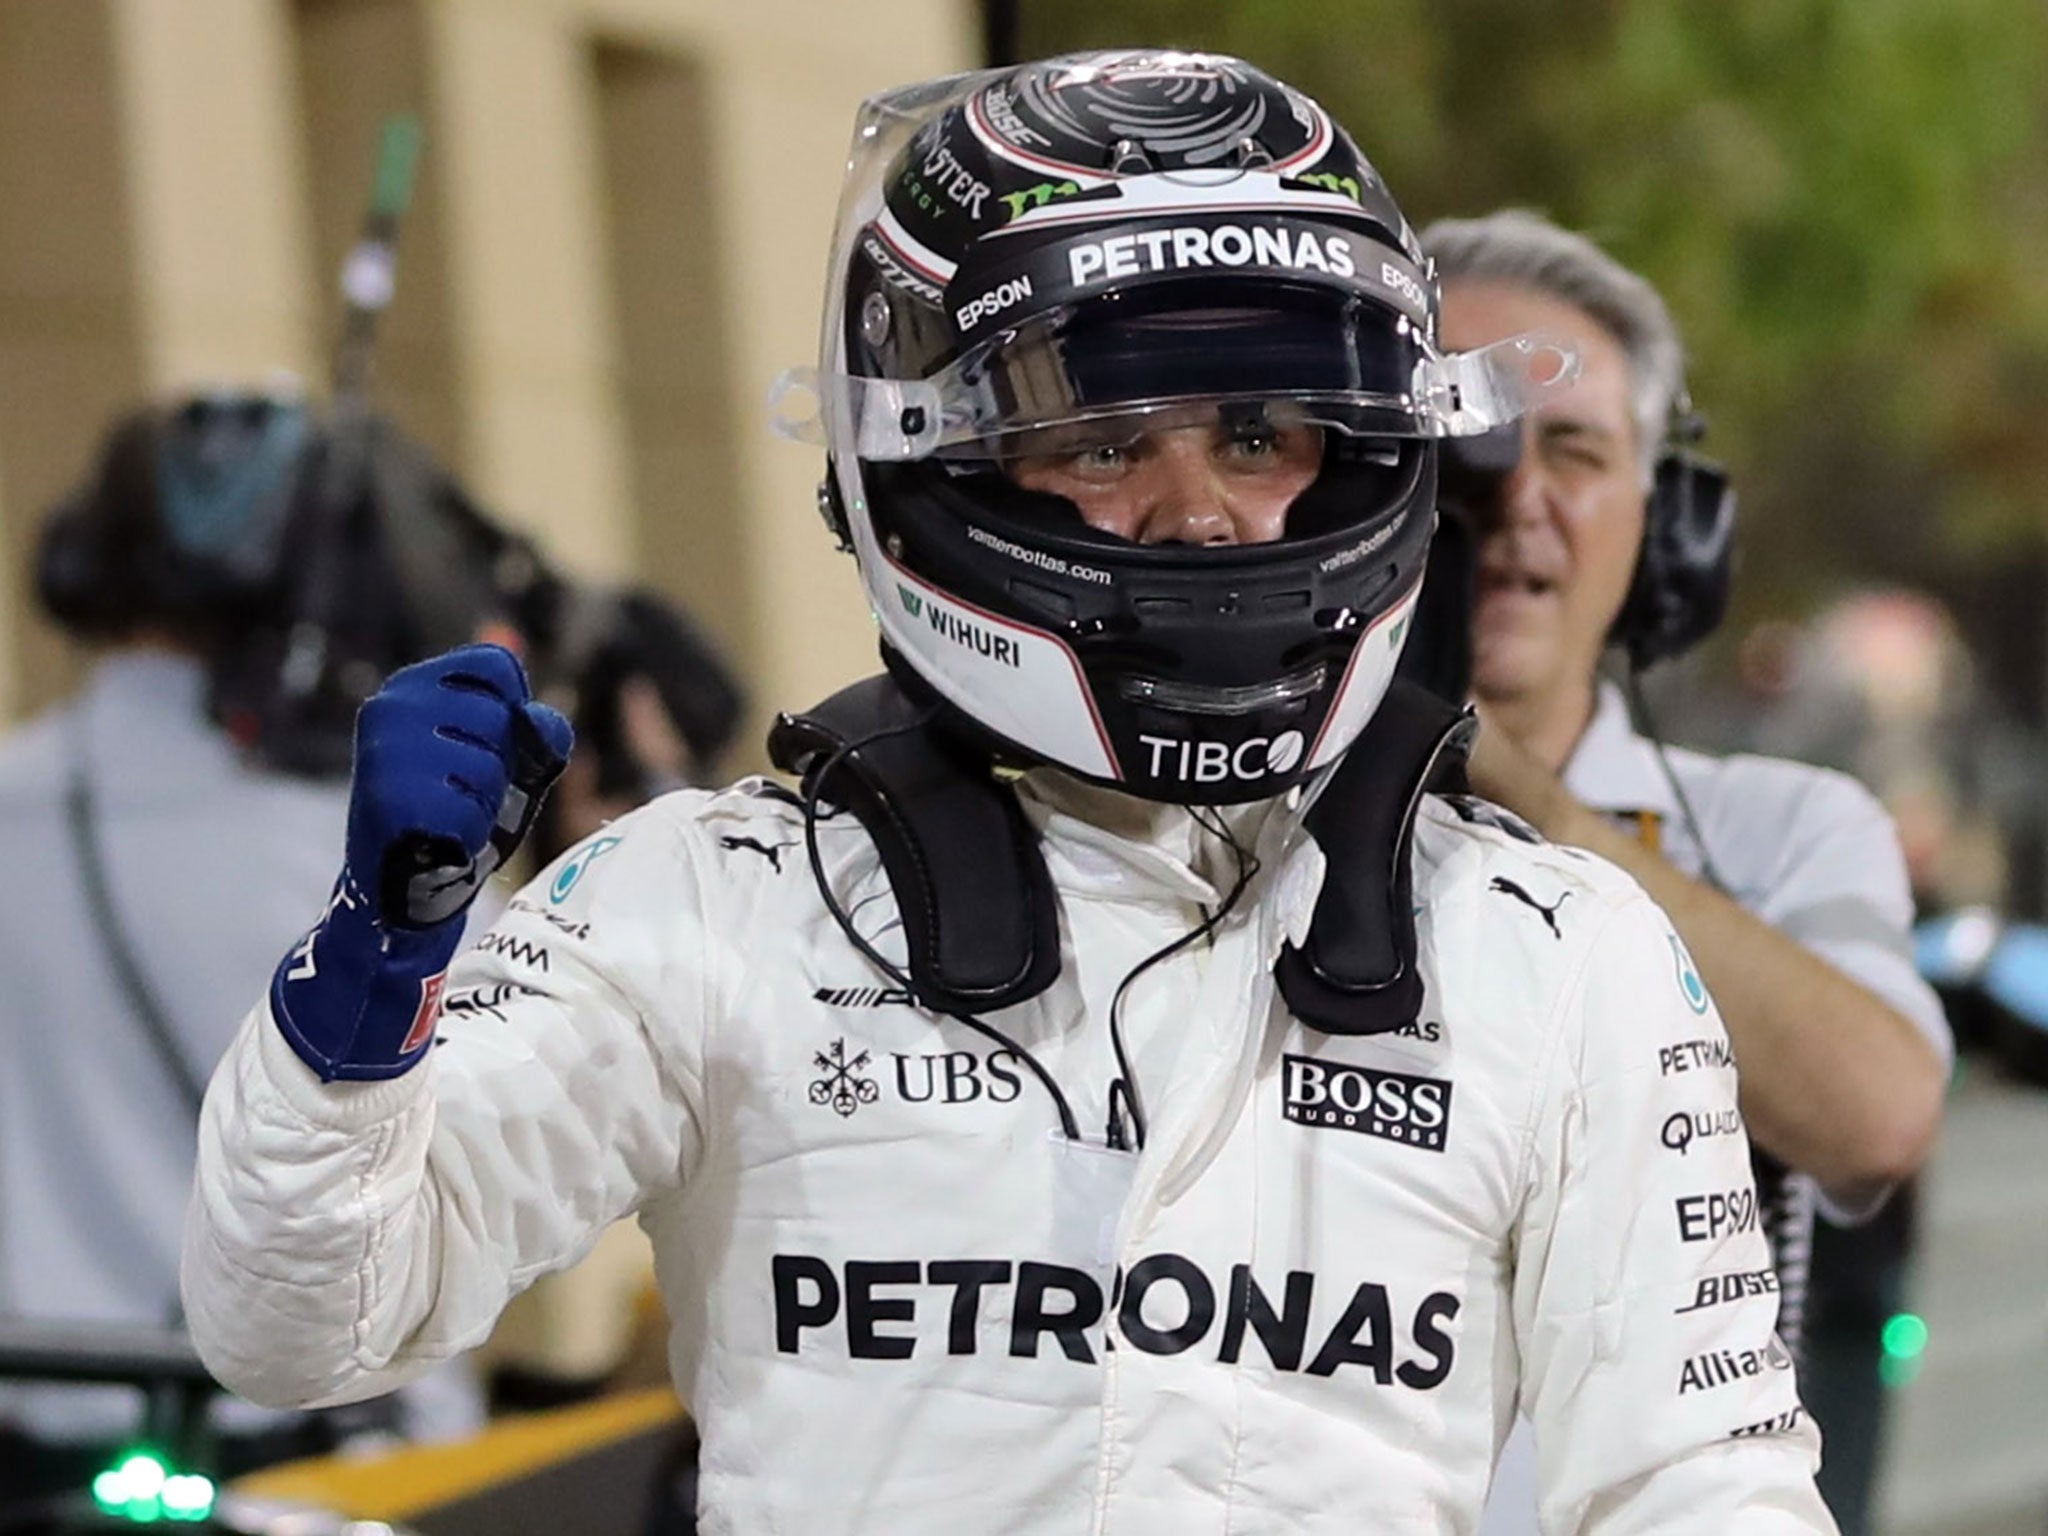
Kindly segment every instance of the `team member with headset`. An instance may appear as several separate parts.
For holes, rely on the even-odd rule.
[[[245,700],[250,651],[274,616],[276,590],[301,519],[294,512],[322,432],[300,400],[272,394],[202,396],[131,412],[112,428],[92,474],[44,524],[37,591],[52,618],[99,653],[78,694],[0,742],[0,866],[11,871],[0,944],[0,1314],[45,1323],[169,1328],[178,1321],[177,1258],[203,1083],[230,1038],[220,1011],[263,975],[332,880],[323,851],[345,826],[346,782],[280,772],[249,749],[249,716],[223,699]],[[140,1397],[123,1389],[0,1384],[0,1501],[86,1487],[93,1472],[141,1428]],[[315,1420],[223,1408],[224,1453],[229,1467],[324,1448],[362,1427],[457,1434],[481,1419],[474,1387],[450,1372],[410,1392],[402,1413]]]
[[[1915,971],[1908,941],[1912,907],[1894,827],[1874,798],[1846,775],[1753,755],[1719,759],[1668,747],[1633,727],[1621,686],[1600,676],[1603,656],[1617,652],[1626,678],[1697,643],[1721,620],[1727,597],[1735,504],[1724,474],[1695,453],[1677,330],[1656,291],[1589,241],[1522,210],[1433,224],[1421,237],[1442,281],[1445,344],[1469,349],[1538,326],[1573,338],[1583,361],[1577,384],[1446,474],[1447,495],[1471,536],[1470,685],[1483,725],[1470,765],[1474,790],[1518,813],[1553,842],[1589,849],[1629,871],[1670,916],[1721,1008],[1740,1075],[1739,1114],[1727,1114],[1712,1091],[1732,1063],[1699,1053],[1660,1060],[1676,1096],[1670,1118],[1637,1155],[1665,1159],[1706,1189],[1700,1155],[1714,1139],[1746,1128],[1758,1151],[1756,1221],[1771,1233],[1775,1266],[1710,1275],[1673,1310],[1705,1312],[1767,1287],[1776,1296],[1781,1336],[1796,1352],[1815,1205],[1836,1221],[1864,1219],[1918,1166],[1937,1130],[1951,1044],[1939,1004]],[[1534,1530],[1531,1470],[1510,1447],[1488,1530]],[[1530,888],[1529,901],[1553,911],[1562,894]],[[1538,1433],[1538,1460],[1566,1453]]]
[[[1469,721],[1419,688],[1393,686],[1433,523],[1439,438],[1499,425],[1570,378],[1569,352],[1529,337],[1458,355],[1437,346],[1434,289],[1405,220],[1370,165],[1313,101],[1229,57],[1118,51],[913,86],[868,103],[857,130],[830,268],[817,420],[784,419],[828,446],[827,518],[851,550],[882,631],[887,671],[778,726],[770,746],[803,790],[764,780],[664,797],[568,852],[447,972],[472,864],[519,829],[569,744],[507,654],[476,646],[398,673],[363,710],[342,875],[325,913],[280,965],[210,1088],[183,1277],[194,1333],[214,1370],[260,1401],[343,1403],[386,1391],[484,1335],[509,1296],[630,1213],[650,1232],[672,1323],[670,1363],[703,1431],[701,1513],[709,1531],[1311,1532],[1470,1529],[1516,1401],[1546,1426],[1554,1527],[1595,1533],[1831,1533],[1771,1295],[1679,1315],[1672,1298],[1770,1256],[1739,1210],[1748,1154],[1740,1131],[1701,1139],[1684,1160],[1641,1155],[1678,1107],[1733,1111],[1730,1074],[1664,1080],[1654,1062],[1726,1054],[1714,1006],[1661,913],[1600,860],[1531,840],[1455,789]]]

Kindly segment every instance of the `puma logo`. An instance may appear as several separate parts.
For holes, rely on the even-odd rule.
[[[1547,906],[1540,902],[1516,882],[1505,877],[1495,876],[1490,883],[1490,889],[1513,897],[1539,913],[1554,936],[1561,939],[1561,932],[1555,914],[1572,892],[1568,890],[1561,893],[1553,904]]]
[[[779,875],[782,869],[780,858],[781,852],[797,845],[788,843],[771,846],[762,843],[749,836],[731,835],[721,835],[720,842],[722,847],[729,850],[745,849],[759,853],[769,861]]]

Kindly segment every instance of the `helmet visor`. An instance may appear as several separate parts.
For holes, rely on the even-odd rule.
[[[1409,319],[1372,305],[1351,302],[1335,313],[1329,304],[1195,305],[1147,309],[1141,294],[1122,301],[1056,312],[971,351],[929,380],[939,417],[927,453],[1008,456],[1014,438],[1055,439],[1106,420],[1126,422],[1199,404],[1211,407],[1243,402],[1285,407],[1294,420],[1367,436],[1426,436],[1412,388],[1426,353],[1420,332]]]
[[[1202,306],[1147,310],[1140,304],[1117,303],[1056,311],[981,344],[926,380],[790,376],[783,389],[803,384],[819,395],[818,405],[849,428],[858,457],[886,462],[945,457],[1009,458],[1018,450],[1008,439],[1056,440],[1058,431],[1108,419],[1135,420],[1193,405],[1216,407],[1239,402],[1286,408],[1289,419],[1361,437],[1434,438],[1480,434],[1511,422],[1576,379],[1579,360],[1569,344],[1540,332],[1517,336],[1469,353],[1441,355],[1407,316],[1355,300],[1334,311],[1328,305]],[[820,424],[784,415],[775,424],[783,436],[822,443]]]

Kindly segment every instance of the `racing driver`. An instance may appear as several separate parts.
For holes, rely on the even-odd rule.
[[[1316,103],[1238,60],[1180,52],[1083,54],[903,89],[863,109],[835,239],[820,367],[784,394],[783,430],[827,447],[823,508],[853,555],[880,629],[885,670],[775,729],[770,751],[796,778],[667,795],[563,854],[446,975],[465,901],[521,834],[570,742],[506,653],[475,646],[395,674],[360,715],[344,870],[327,910],[280,967],[210,1087],[183,1269],[189,1320],[207,1362],[236,1391],[274,1405],[336,1404],[388,1391],[484,1339],[510,1296],[632,1213],[649,1233],[672,1323],[671,1368],[702,1429],[701,1524],[710,1532],[1471,1532],[1516,1406],[1538,1422],[1543,1527],[1556,1533],[1833,1533],[1811,1479],[1819,1448],[1756,1276],[1770,1264],[1740,1131],[1671,1148],[1668,1118],[1735,1113],[1735,1066],[1717,1012],[1668,922],[1627,877],[1458,793],[1471,722],[1394,677],[1432,530],[1439,440],[1497,427],[1570,379],[1575,359],[1538,336],[1445,355],[1431,275],[1382,180]]]

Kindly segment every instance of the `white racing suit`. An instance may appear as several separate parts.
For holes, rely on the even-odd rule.
[[[221,1379],[261,1402],[333,1404],[385,1391],[483,1339],[514,1292],[580,1257],[608,1222],[636,1213],[653,1241],[679,1391],[701,1420],[703,1529],[748,1533],[1469,1533],[1476,1528],[1495,1455],[1518,1401],[1540,1426],[1545,1531],[1759,1536],[1835,1530],[1811,1483],[1819,1445],[1772,1330],[1776,1308],[1723,1026],[1667,921],[1623,874],[1583,854],[1528,843],[1427,800],[1413,842],[1424,1012],[1398,1033],[1332,1037],[1290,1018],[1271,973],[1282,942],[1305,933],[1325,864],[1286,801],[1235,813],[1260,869],[1220,927],[1130,984],[1120,1012],[1150,1130],[1142,1153],[1105,1150],[1113,994],[1136,965],[1214,912],[1233,865],[1187,818],[1037,772],[1020,789],[1059,894],[1063,970],[1049,991],[987,1018],[1018,1050],[915,1006],[854,951],[819,898],[790,796],[762,782],[668,797],[618,822],[541,874],[451,975],[440,1044],[404,1078],[322,1086],[257,1008],[211,1086],[183,1268],[191,1328]],[[823,866],[859,930],[902,952],[887,883],[868,837],[843,814],[819,825]],[[1062,1088],[1088,1144],[1063,1137],[1052,1098],[1022,1050]]]

